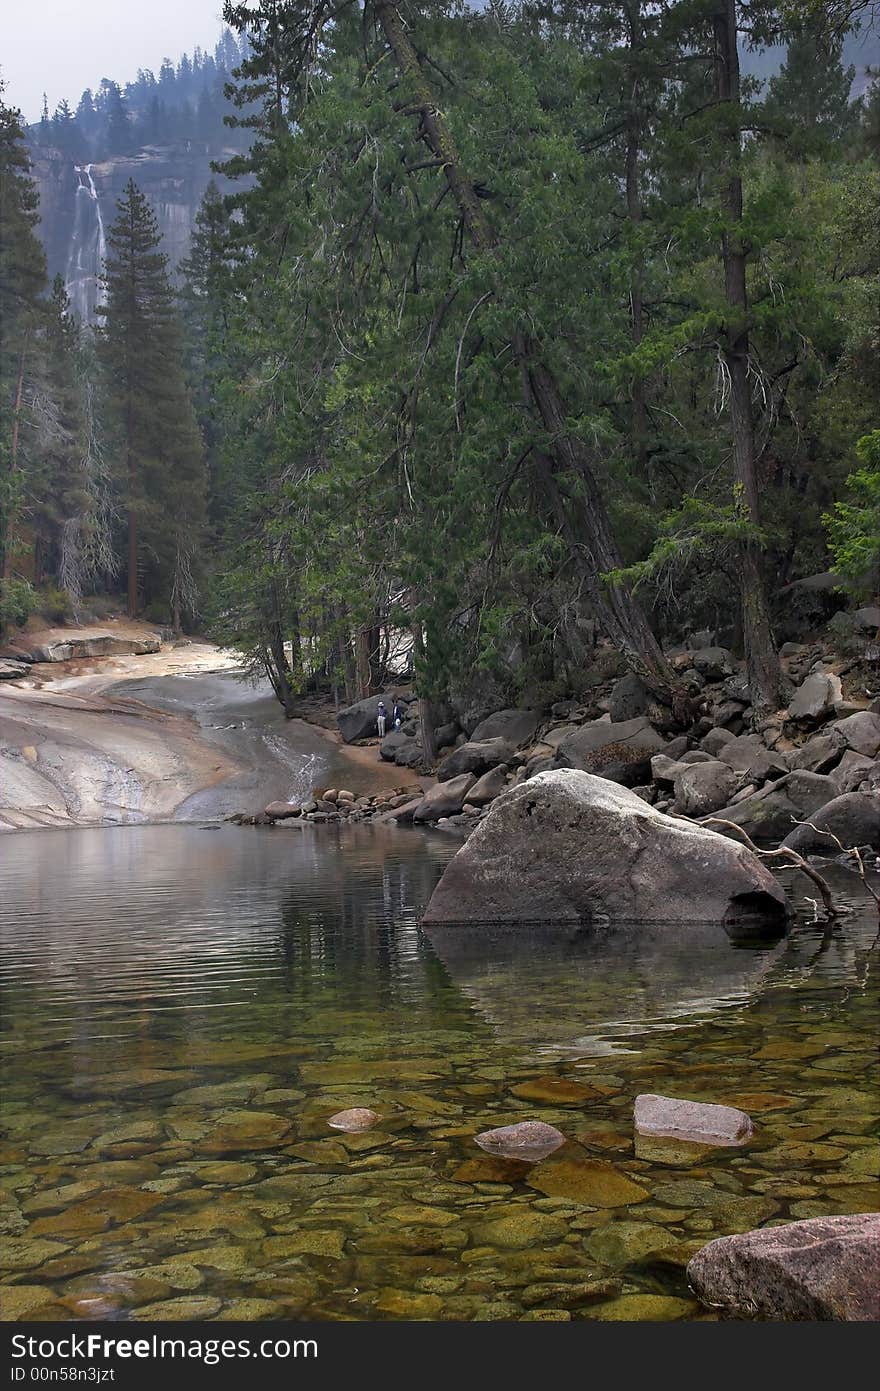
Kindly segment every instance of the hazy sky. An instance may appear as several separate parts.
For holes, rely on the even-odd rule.
[[[175,62],[183,52],[191,52],[196,45],[212,49],[221,31],[222,0],[21,0],[6,7],[0,38],[0,74],[5,82],[5,104],[20,107],[28,123],[39,119],[43,91],[47,92],[50,112],[63,97],[74,107],[86,86],[95,89],[105,75],[122,84],[135,78],[138,67],[151,68],[156,74],[165,55]]]

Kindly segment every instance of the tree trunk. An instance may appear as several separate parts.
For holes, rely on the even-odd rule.
[[[640,92],[638,76],[634,70],[631,77],[632,84],[627,110],[627,139],[625,173],[627,218],[634,228],[642,223],[642,209],[639,178],[639,160],[641,143]],[[643,477],[647,470],[647,422],[644,383],[640,375],[635,375],[631,387],[632,424],[633,440],[640,473]],[[631,336],[635,349],[641,344],[644,334],[643,284],[644,274],[644,260],[641,247],[636,246],[630,284]],[[641,0],[632,0],[627,13],[629,28],[629,50],[631,57],[638,54],[641,44]]]
[[[129,618],[136,618],[138,610],[138,553],[139,549],[136,501],[137,474],[133,441],[133,409],[130,392],[126,415],[127,448],[128,510],[127,516],[128,534],[128,562],[127,611]]]
[[[20,356],[17,376],[10,449],[10,511],[6,521],[5,533],[2,539],[3,545],[3,555],[2,576],[3,580],[10,580],[12,573],[12,561],[15,544],[13,502],[14,482],[18,467],[18,450],[24,374],[27,346],[27,336]]]
[[[733,433],[736,506],[744,519],[756,527],[761,526],[752,405],[748,376],[749,358],[748,298],[746,272],[747,249],[742,236],[743,191],[740,170],[740,121],[731,120],[725,133],[724,184],[721,204],[726,223],[722,236],[722,255],[728,313],[722,339],[722,354],[730,379],[730,409]],[[741,542],[739,572],[743,638],[749,686],[756,711],[776,710],[783,704],[782,678],[771,623],[760,549],[754,540]],[[737,46],[737,0],[720,0],[714,16],[716,98],[722,106],[727,102],[739,112],[740,80]]]
[[[369,628],[361,627],[356,630],[354,639],[356,662],[357,686],[357,699],[363,699],[371,694],[371,672],[369,638]]]
[[[601,573],[620,568],[622,564],[586,446],[568,428],[568,412],[556,380],[540,359],[540,349],[522,329],[513,336],[513,353],[522,373],[525,401],[539,418],[552,444],[539,475],[552,511],[569,541],[572,563],[592,603],[602,627],[643,681],[662,699],[671,704],[677,693],[677,681],[631,592],[624,585],[603,583]],[[442,162],[444,175],[472,244],[479,253],[492,252],[498,245],[498,238],[489,223],[408,34],[395,3],[390,0],[377,0],[374,11],[403,78],[408,82],[412,98],[405,110],[419,117],[421,134],[436,158]],[[557,475],[571,473],[585,490],[586,503],[565,496],[557,481]]]

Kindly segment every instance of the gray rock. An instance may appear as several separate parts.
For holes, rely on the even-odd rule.
[[[515,748],[520,747],[531,742],[540,722],[540,713],[534,710],[505,709],[498,711],[480,722],[471,733],[471,741],[477,743],[502,739]]]
[[[468,801],[473,805],[479,807],[483,806],[494,800],[504,789],[506,785],[507,769],[502,765],[498,765],[481,776],[468,792]]]
[[[475,1143],[490,1154],[500,1157],[519,1159],[533,1163],[545,1158],[565,1143],[565,1136],[553,1126],[542,1122],[528,1121],[483,1132],[475,1136]]]
[[[833,772],[833,778],[840,794],[861,789],[865,790],[861,785],[866,782],[870,784],[868,790],[880,790],[880,761],[846,750]]]
[[[479,775],[500,764],[507,764],[513,756],[513,746],[507,741],[498,738],[480,742],[467,742],[446,755],[438,765],[437,776],[441,782],[457,777],[464,773]]]
[[[830,726],[830,734],[840,747],[846,747],[854,752],[870,758],[876,757],[880,751],[880,716],[865,709],[837,721]]]
[[[679,762],[685,766],[696,764],[714,762],[719,760],[701,749],[694,749],[686,752],[681,755]]]
[[[301,816],[301,806],[277,801],[269,804],[264,808],[264,814],[272,820],[282,820]]]
[[[796,827],[787,835],[782,844],[803,854],[814,853],[833,854],[840,849],[833,837],[846,849],[867,846],[880,850],[880,793],[868,793],[853,791],[835,798],[809,816],[813,828],[804,825]]]
[[[471,773],[464,773],[444,782],[439,782],[426,793],[412,813],[415,822],[434,821],[457,814],[461,811],[468,793],[476,780]]]
[[[732,769],[722,762],[687,764],[674,779],[674,787],[677,805],[684,814],[695,817],[706,816],[728,805],[739,787],[740,779]]]
[[[339,711],[337,715],[337,723],[343,739],[347,743],[377,735],[377,709],[379,702],[383,701],[386,707],[389,724],[395,693],[403,706],[412,698],[395,691],[387,691],[366,698]]]
[[[400,824],[407,824],[413,821],[415,812],[422,804],[424,799],[421,795],[394,807],[384,815],[383,820]]]
[[[743,713],[746,707],[740,700],[726,700],[714,708],[713,716],[714,726],[728,728],[735,734],[743,728]]]
[[[760,781],[776,776],[781,776],[788,772],[788,765],[785,757],[768,749],[758,734],[738,736],[725,743],[718,752],[717,757],[736,771],[745,774],[748,780]]]
[[[688,648],[692,651],[703,650],[712,648],[715,641],[715,631],[707,629],[705,630],[700,630],[690,635],[688,639]]]
[[[398,753],[410,750],[416,742],[412,736],[402,730],[393,730],[384,737],[379,747],[379,754],[382,759],[389,762],[396,762]]]
[[[766,786],[752,796],[719,811],[717,815],[743,828],[756,843],[761,845],[778,844],[793,828],[795,822],[809,818],[838,792],[832,777],[801,770],[789,774],[774,784]],[[726,835],[735,833],[718,828]]]
[[[373,1128],[380,1119],[379,1115],[370,1108],[362,1107],[355,1107],[336,1113],[328,1118],[327,1124],[331,1127],[349,1133],[360,1133]]]
[[[652,757],[650,762],[651,776],[654,781],[672,786],[678,776],[692,765],[677,761],[663,754],[657,754]]]
[[[875,605],[859,608],[852,616],[856,627],[863,631],[871,633],[876,632],[880,625],[880,607]]]
[[[644,717],[621,723],[597,720],[582,726],[563,740],[558,747],[559,761],[568,767],[593,774],[630,786],[646,781],[650,774],[651,757],[665,748],[664,740]]]
[[[613,685],[610,700],[610,713],[612,722],[624,722],[646,714],[652,702],[651,694],[640,679],[633,673],[628,673]]]
[[[842,699],[841,679],[832,673],[816,672],[806,677],[794,694],[788,706],[788,718],[792,720],[817,720],[833,712],[836,702]]]
[[[29,669],[28,665],[23,662],[9,658],[0,658],[0,680],[15,680],[20,679],[28,675]]]
[[[453,722],[439,726],[435,731],[435,746],[438,751],[442,749],[453,745],[459,732],[457,724]]]
[[[52,663],[81,658],[131,654],[140,655],[159,652],[161,647],[161,639],[152,633],[135,639],[121,638],[108,634],[97,633],[89,636],[73,637],[33,648],[31,654],[34,661]]]
[[[667,1136],[723,1146],[742,1145],[753,1133],[752,1121],[744,1111],[728,1106],[677,1099],[655,1094],[641,1094],[636,1097],[634,1107],[635,1130],[644,1135]]]
[[[829,735],[823,734],[814,736],[789,756],[791,771],[802,769],[818,773],[826,773],[841,760],[841,746]]]
[[[721,749],[734,738],[731,732],[721,727],[717,727],[710,730],[700,741],[700,749],[713,757],[718,757]]]
[[[700,674],[708,680],[721,680],[735,674],[736,668],[732,654],[727,648],[711,646],[695,651],[693,655],[693,665]]]
[[[784,893],[769,871],[752,852],[707,829],[667,817],[632,793],[604,779],[575,770],[548,771],[503,793],[444,872],[423,919],[429,931],[439,925],[496,922],[534,922],[649,921],[676,923],[715,922],[733,935],[752,930],[777,937],[784,929],[790,913]]]
[[[880,1213],[862,1213],[828,1217],[820,1217],[717,1239],[701,1249],[686,1267],[690,1286],[704,1303],[741,1317],[773,1320],[880,1321],[880,1283],[876,1280],[880,1262]]]

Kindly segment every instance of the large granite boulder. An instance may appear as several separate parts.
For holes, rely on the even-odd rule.
[[[832,776],[840,794],[855,791],[880,791],[880,760],[867,758],[850,750],[846,750],[837,766],[833,770]]]
[[[616,723],[625,722],[647,714],[652,703],[652,696],[640,678],[634,673],[630,672],[618,680],[613,687],[610,696],[610,710],[611,720]]]
[[[880,1213],[861,1213],[810,1219],[717,1239],[702,1248],[687,1265],[687,1277],[692,1288],[703,1302],[735,1316],[781,1321],[880,1321]]]
[[[830,728],[830,735],[841,748],[846,748],[869,758],[873,758],[880,754],[880,716],[868,710],[864,710],[852,714],[835,722]]]
[[[790,833],[796,822],[808,819],[826,803],[837,795],[838,788],[832,777],[802,770],[789,774],[778,781],[768,785],[741,801],[718,811],[718,816],[740,827],[759,845],[777,844]]]
[[[806,743],[789,755],[789,763],[792,771],[803,769],[811,772],[826,773],[838,764],[841,758],[841,747],[829,734],[818,734],[811,738]]]
[[[785,895],[771,874],[754,854],[711,831],[661,814],[635,794],[604,779],[576,770],[547,771],[504,792],[445,870],[423,918],[428,930],[438,924],[560,922],[587,924],[597,921],[716,922],[734,935],[747,932],[779,937],[790,915]]]
[[[503,765],[498,765],[481,776],[468,791],[467,799],[470,804],[476,806],[483,806],[494,800],[505,789],[508,769]]]
[[[0,658],[0,680],[17,680],[26,677],[29,673],[29,668],[27,664],[23,662],[9,658]]]
[[[787,760],[784,756],[767,748],[758,734],[738,736],[727,741],[717,752],[718,759],[745,776],[748,781],[760,782],[768,778],[779,777],[789,771]]]
[[[389,731],[391,713],[396,693],[400,705],[406,705],[412,698],[401,696],[399,692],[393,691],[375,694],[340,710],[337,715],[337,723],[344,742],[350,743],[377,735],[377,710],[379,702],[383,701],[386,707]]]
[[[722,762],[700,762],[686,765],[677,765],[680,770],[674,778],[676,808],[686,815],[699,818],[713,813],[728,804],[739,789],[740,779],[735,771]]]
[[[664,749],[665,741],[643,716],[629,721],[618,723],[601,720],[591,721],[572,732],[558,745],[558,759],[564,766],[603,777],[627,786],[634,786],[650,780],[651,757]]]
[[[803,854],[812,853],[832,855],[839,852],[838,840],[844,849],[868,846],[880,850],[880,794],[852,791],[835,798],[808,818],[813,825],[796,826],[786,837],[782,845]]]
[[[512,708],[498,711],[481,721],[474,729],[470,737],[472,742],[478,743],[491,740],[502,739],[516,748],[531,742],[540,722],[540,712],[533,710],[524,710]]]
[[[832,673],[816,672],[807,676],[795,692],[788,706],[788,718],[792,720],[817,720],[828,714],[833,713],[835,706],[842,698],[842,690],[840,678]]]
[[[501,764],[505,764],[512,758],[514,751],[512,744],[500,738],[494,738],[480,742],[468,742],[455,749],[444,757],[438,766],[437,773],[438,780],[442,782],[455,778],[465,773],[479,775]]]
[[[412,813],[415,822],[431,822],[460,813],[468,793],[475,782],[474,776],[468,772],[444,782],[439,782],[426,793]]]
[[[716,646],[710,646],[698,650],[693,653],[693,665],[697,672],[707,680],[719,680],[733,675],[736,670],[735,662],[731,653],[728,649]]]
[[[156,634],[147,634],[134,638],[121,638],[112,634],[94,633],[86,635],[51,641],[42,646],[34,647],[31,651],[32,659],[36,662],[52,663],[82,658],[116,655],[141,655],[159,652],[161,648],[161,639]]]

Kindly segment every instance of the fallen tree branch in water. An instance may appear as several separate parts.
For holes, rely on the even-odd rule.
[[[827,916],[833,918],[843,916],[847,910],[839,908],[835,905],[830,887],[825,879],[796,851],[786,848],[780,848],[773,850],[763,850],[758,847],[744,829],[731,821],[720,818],[709,816],[700,819],[699,824],[723,826],[734,831],[740,836],[747,847],[760,857],[771,859],[783,858],[791,865],[801,870],[816,886],[821,896]]]
[[[795,825],[808,827],[818,834],[828,836],[845,855],[850,854],[854,856],[858,867],[859,876],[866,891],[875,902],[878,914],[880,917],[880,895],[868,881],[865,866],[859,847],[845,847],[837,835],[825,829],[819,828],[813,823],[809,821],[802,821],[792,818]]]

